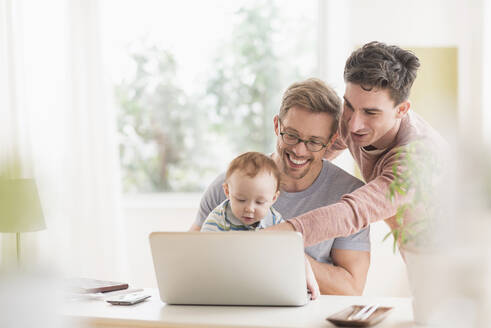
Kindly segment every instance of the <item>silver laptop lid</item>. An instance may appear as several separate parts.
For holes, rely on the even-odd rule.
[[[149,236],[156,277],[162,302],[171,304],[250,305],[299,306],[306,304],[308,299],[305,275],[304,252],[302,234],[295,232],[154,232]]]

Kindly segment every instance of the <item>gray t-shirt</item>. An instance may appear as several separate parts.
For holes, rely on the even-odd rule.
[[[298,216],[314,209],[336,203],[345,194],[349,193],[362,186],[364,183],[335,165],[324,159],[322,171],[311,186],[305,190],[300,192],[288,192],[282,191],[273,207],[280,212],[285,220]],[[306,248],[305,252],[318,261],[326,263],[332,263],[331,252],[331,248],[364,251],[370,251],[369,227],[368,227],[351,236],[326,240],[320,243]],[[197,214],[195,222],[196,226],[201,226],[211,211],[226,199],[222,186],[226,174],[222,173],[212,182],[201,199],[200,208]]]

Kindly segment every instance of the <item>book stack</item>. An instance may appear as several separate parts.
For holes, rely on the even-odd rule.
[[[126,283],[111,281],[101,280],[86,278],[71,278],[66,280],[65,284],[65,290],[67,293],[69,299],[97,299],[104,300],[114,296],[137,292],[143,289],[128,288],[130,286]]]

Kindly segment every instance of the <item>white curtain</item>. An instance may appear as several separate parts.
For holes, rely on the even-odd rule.
[[[491,101],[489,95],[489,90],[491,90],[491,1],[488,0],[483,3],[483,58],[484,61],[483,66],[482,101],[483,99],[483,131],[485,144],[491,148]]]
[[[18,156],[24,165],[24,175],[36,177],[47,226],[46,231],[22,234],[22,254],[25,261],[35,261],[57,268],[62,274],[103,279],[126,280],[126,269],[124,247],[124,229],[120,208],[120,192],[115,123],[110,86],[106,83],[104,71],[104,60],[101,49],[101,32],[99,28],[98,0],[52,0],[48,2],[31,0],[0,0],[0,72],[1,144],[0,155],[4,158]],[[2,233],[2,262],[6,262],[12,253],[12,237]]]

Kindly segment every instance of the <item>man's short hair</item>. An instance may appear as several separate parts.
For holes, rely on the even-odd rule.
[[[331,137],[336,133],[338,126],[341,113],[341,100],[334,90],[319,79],[314,78],[310,78],[304,81],[292,84],[285,92],[282,99],[279,116],[282,120],[290,108],[297,106],[297,107],[306,109],[316,113],[328,113],[334,118],[333,123]]]
[[[379,89],[388,89],[390,97],[394,101],[396,105],[408,99],[412,85],[416,77],[417,71],[420,65],[419,59],[411,52],[400,48],[394,45],[388,45],[381,42],[373,41],[354,51],[347,60],[344,71],[344,76],[345,82],[357,84],[361,86],[364,90],[369,91],[374,88]]]
[[[247,152],[240,155],[233,160],[229,165],[228,169],[226,173],[226,181],[236,171],[240,171],[251,178],[255,177],[258,173],[263,172],[270,173],[275,179],[277,183],[276,187],[276,191],[278,191],[280,187],[280,179],[281,175],[279,170],[276,164],[272,158],[261,153],[257,152]]]

